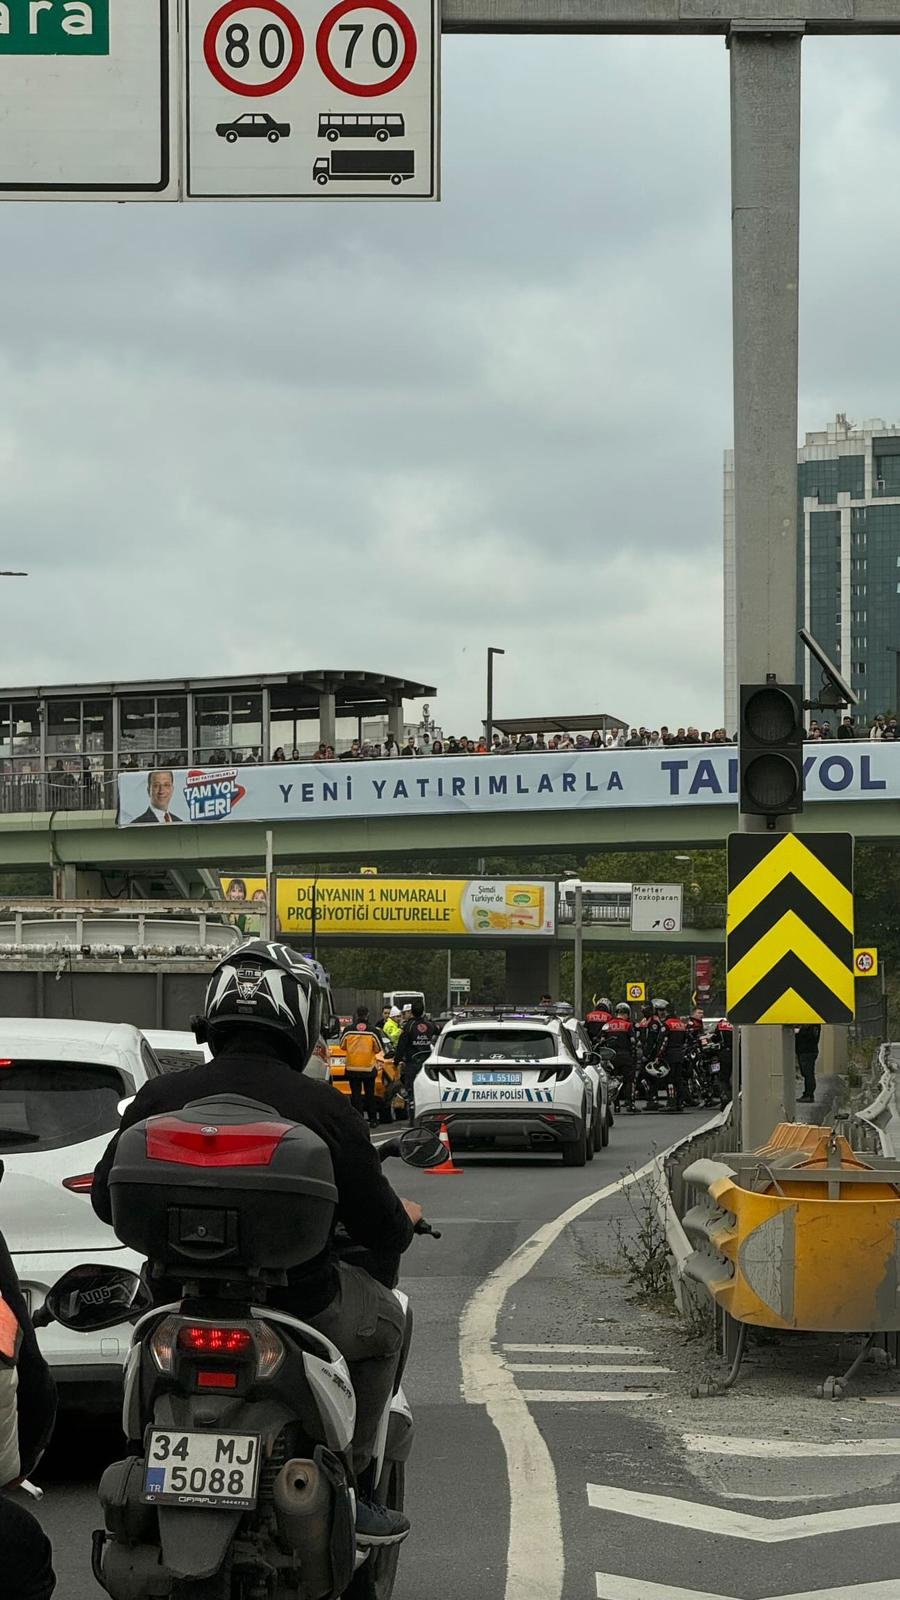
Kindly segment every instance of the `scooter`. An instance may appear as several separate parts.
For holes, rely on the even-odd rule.
[[[122,1135],[110,1179],[114,1226],[124,1241],[144,1250],[157,1276],[181,1277],[181,1297],[153,1307],[150,1287],[133,1273],[102,1265],[76,1266],[54,1285],[34,1320],[89,1332],[132,1319],[135,1331],[125,1369],[123,1425],[133,1453],[107,1467],[98,1489],[105,1525],[93,1535],[92,1570],[100,1587],[117,1600],[390,1600],[401,1548],[357,1549],[351,1453],[356,1403],[348,1367],[336,1346],[304,1321],[266,1305],[269,1290],[285,1283],[285,1269],[317,1255],[331,1234],[336,1196],[328,1148],[307,1128],[284,1122],[272,1108],[239,1096],[219,1096],[135,1125]],[[373,1464],[361,1488],[389,1508],[401,1510],[414,1421],[399,1383],[412,1335],[408,1299],[394,1289],[408,1319],[397,1388],[381,1420]],[[440,1163],[445,1151],[435,1135],[414,1127],[379,1150],[423,1169]],[[423,1218],[415,1231],[441,1237]]]

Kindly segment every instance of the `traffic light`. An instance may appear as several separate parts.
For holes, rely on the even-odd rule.
[[[771,816],[797,813],[803,810],[803,711],[802,686],[771,682],[740,686],[739,762],[740,775],[739,808],[741,813]]]

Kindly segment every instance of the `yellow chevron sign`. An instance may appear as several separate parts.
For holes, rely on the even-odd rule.
[[[854,1018],[853,838],[850,834],[805,835],[736,834],[728,840],[728,883],[726,1007],[731,1022],[794,1025],[806,1023],[846,1023]]]

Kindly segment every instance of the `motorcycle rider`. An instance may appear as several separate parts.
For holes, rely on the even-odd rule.
[[[56,1588],[50,1541],[32,1514],[7,1496],[35,1467],[52,1434],[56,1408],[56,1391],[50,1372],[41,1355],[26,1304],[6,1243],[0,1234],[0,1554],[2,1558],[4,1600],[49,1600]]]
[[[727,1017],[722,1017],[711,1034],[710,1044],[718,1058],[719,1065],[718,1080],[718,1093],[723,1110],[732,1097],[733,1061],[733,1050],[734,1032],[732,1024]]]
[[[656,1110],[658,1106],[658,1096],[657,1079],[645,1070],[654,1063],[657,1055],[661,1030],[661,1023],[655,1008],[658,1002],[646,1001],[641,1006],[642,1016],[637,1026],[637,1040],[640,1057],[640,1065],[638,1071],[638,1084],[643,1083],[646,1095],[645,1110]]]
[[[612,1069],[620,1079],[625,1099],[626,1108],[632,1115],[639,1111],[635,1098],[637,1059],[636,1034],[630,1006],[625,1002],[616,1004],[615,1014],[603,1027],[601,1038],[604,1045],[609,1046],[613,1053]]]
[[[661,1023],[655,1065],[668,1068],[667,1094],[669,1114],[680,1114],[684,1109],[684,1075],[689,1036],[688,1025],[674,1012],[665,999],[659,999],[654,1004]]]
[[[219,1094],[243,1095],[271,1106],[285,1118],[308,1127],[329,1146],[338,1194],[337,1218],[352,1241],[380,1255],[392,1252],[396,1261],[410,1243],[422,1208],[397,1196],[386,1179],[362,1117],[328,1084],[312,1081],[303,1072],[320,1037],[324,998],[316,972],[286,945],[252,939],[220,961],[208,985],[204,1015],[194,1023],[199,1042],[209,1042],[214,1059],[192,1069],[151,1079],[138,1091],[96,1170],[90,1198],[100,1219],[111,1224],[109,1181],[120,1131],[152,1115],[179,1110],[191,1102]],[[348,1363],[358,1403],[352,1453],[357,1486],[357,1543],[363,1547],[398,1543],[410,1532],[407,1518],[366,1498],[364,1474],[374,1455],[378,1425],[392,1392],[405,1332],[404,1312],[393,1294],[361,1267],[339,1260],[332,1238],[327,1249],[312,1261],[289,1272],[287,1288],[271,1291],[271,1304],[307,1322],[335,1343]]]
[[[592,1044],[596,1046],[601,1042],[603,1031],[612,1018],[611,1002],[608,998],[595,996],[585,1018],[585,1027]]]

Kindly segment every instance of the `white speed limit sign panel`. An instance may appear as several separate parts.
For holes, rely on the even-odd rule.
[[[438,85],[439,31],[438,0],[236,0],[187,0],[185,196],[189,199],[318,198],[438,198]]]

